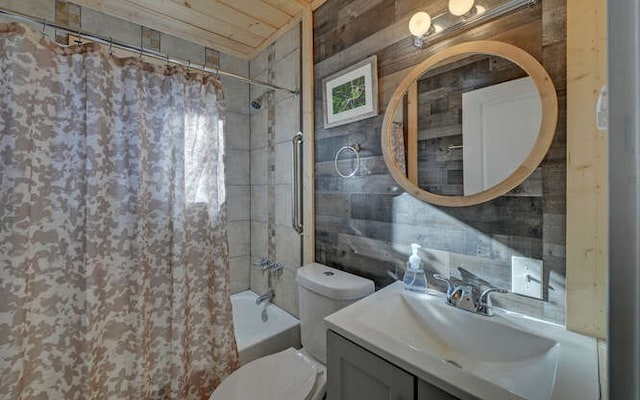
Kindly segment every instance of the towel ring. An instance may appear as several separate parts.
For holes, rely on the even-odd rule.
[[[359,169],[360,163],[360,157],[359,155],[360,147],[359,143],[354,145],[344,146],[337,151],[334,162],[335,169],[339,176],[344,177],[342,178],[353,177]]]

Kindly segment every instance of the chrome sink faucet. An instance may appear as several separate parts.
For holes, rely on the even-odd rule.
[[[487,316],[493,316],[493,310],[491,302],[491,294],[496,292],[501,293],[509,293],[506,290],[498,288],[490,288],[485,290],[475,299],[473,287],[468,285],[454,285],[451,280],[439,274],[432,275],[435,279],[443,281],[447,283],[446,301],[449,305],[468,311]]]

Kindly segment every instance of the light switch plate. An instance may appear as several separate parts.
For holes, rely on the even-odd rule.
[[[524,257],[512,256],[512,291],[513,293],[539,299],[543,299],[543,287],[542,283],[543,264],[542,260]]]

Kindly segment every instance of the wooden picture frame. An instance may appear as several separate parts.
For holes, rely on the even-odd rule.
[[[324,128],[331,128],[378,115],[377,56],[372,56],[327,77],[322,80]]]

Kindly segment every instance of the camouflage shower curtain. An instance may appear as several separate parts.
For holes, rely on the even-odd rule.
[[[206,399],[219,382],[237,366],[237,353],[233,332],[228,282],[228,247],[226,233],[221,92],[218,81],[175,68],[153,66],[134,59],[117,59],[95,44],[61,47],[18,23],[0,26],[0,399]]]

